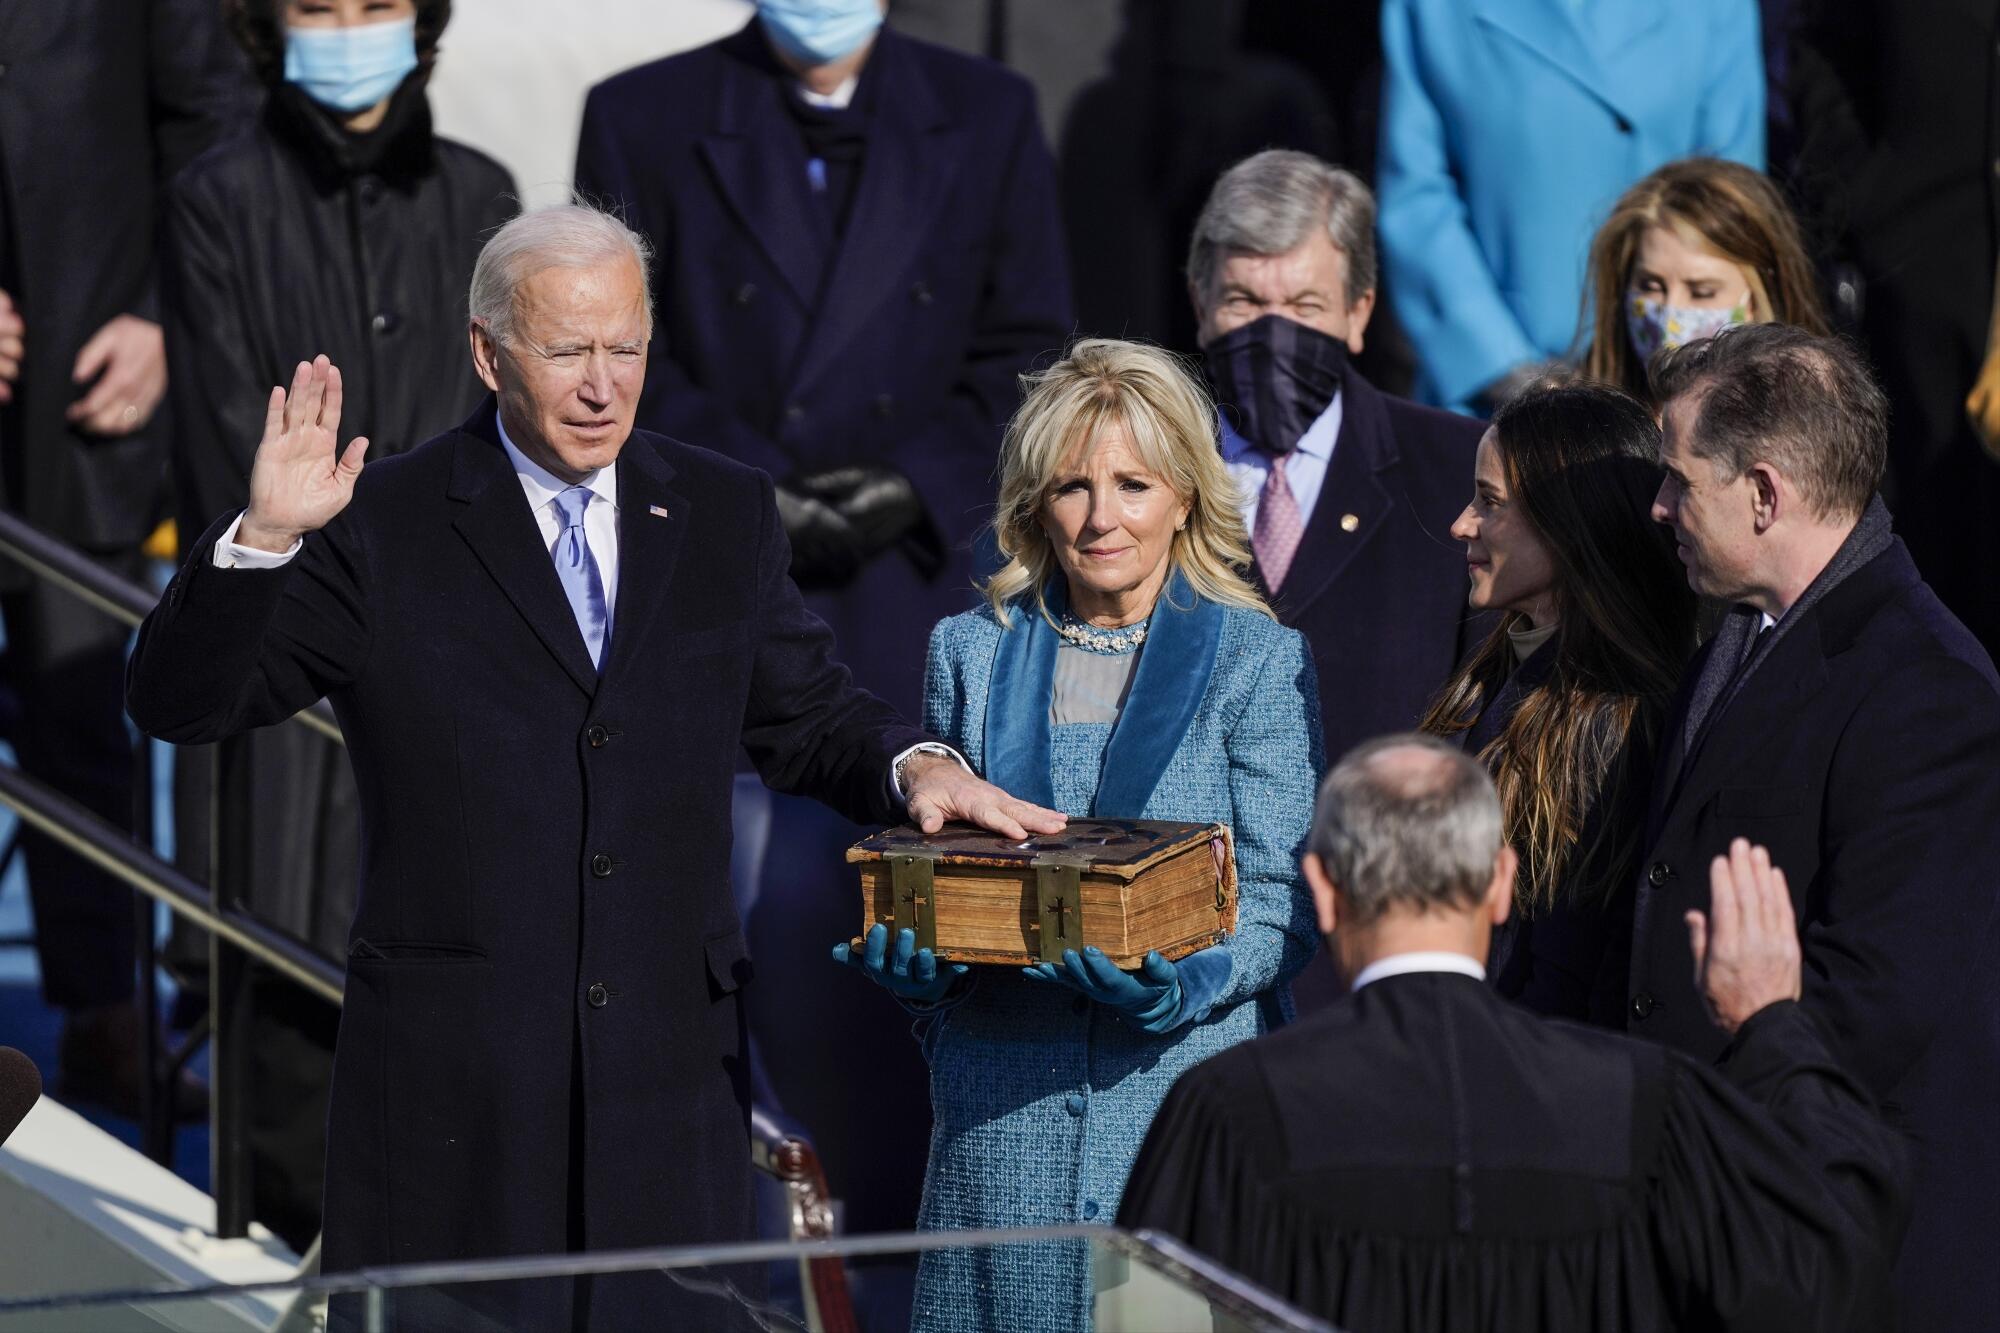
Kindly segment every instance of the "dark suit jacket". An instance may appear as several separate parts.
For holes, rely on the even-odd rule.
[[[1629,1028],[1707,1059],[1724,1044],[1696,996],[1683,912],[1709,907],[1709,863],[1737,835],[1767,846],[1791,884],[1806,962],[1804,1002],[1822,1021],[1843,1064],[1857,1073],[1917,1146],[1914,1213],[1898,1276],[1903,1327],[1975,1327],[1989,1322],[2000,1295],[2000,1147],[1992,1134],[2000,1091],[2000,892],[2000,681],[1981,647],[1935,598],[1898,540],[1806,609],[1717,718],[1684,775],[1679,737],[1700,658],[1690,667],[1662,749],[1637,895],[1628,1009]]]
[[[1273,597],[1259,568],[1252,575],[1283,623],[1306,635],[1321,686],[1322,725],[1329,764],[1365,739],[1412,728],[1489,619],[1467,612],[1464,549],[1448,532],[1471,493],[1474,455],[1484,425],[1471,418],[1422,406],[1379,392],[1351,365],[1344,370],[1342,421],[1326,476],[1282,591]],[[1302,1014],[1321,1007],[1345,992],[1330,960],[1316,959],[1293,981],[1294,1000]]]
[[[847,463],[886,464],[911,477],[953,557],[928,581],[901,550],[884,551],[847,590],[808,598],[846,646],[858,681],[914,716],[930,626],[972,604],[970,539],[992,504],[1000,427],[1020,400],[1017,378],[1039,355],[1059,351],[1071,329],[1070,299],[1053,176],[1028,84],[1002,67],[881,31],[856,97],[875,108],[856,194],[837,253],[827,254],[809,189],[801,134],[783,100],[791,95],[755,21],[723,41],[618,75],[591,91],[576,165],[579,189],[621,207],[658,252],[653,272],[657,317],[641,424],[715,449],[781,479]]]
[[[1354,1330],[1454,1330],[1879,1329],[1885,1316],[1887,1274],[1899,1212],[1902,1146],[1832,1059],[1811,1019],[1797,1004],[1777,1003],[1747,1022],[1720,1073],[1671,1051],[1526,1014],[1467,976],[1433,973],[1385,977],[1319,1016],[1219,1054],[1180,1079],[1155,1119],[1120,1206],[1120,1226],[1165,1230],[1299,1306]]]
[[[0,287],[9,291],[27,324],[27,348],[15,404],[0,410],[0,497],[8,507],[70,542],[101,550],[135,546],[165,514],[165,433],[157,425],[123,437],[101,438],[70,429],[63,413],[82,394],[70,377],[80,347],[105,323],[120,313],[161,320],[154,266],[159,187],[209,143],[242,108],[243,84],[213,3],[203,0],[66,0],[0,6],[0,250]]]
[[[888,760],[921,736],[853,684],[792,585],[768,478],[703,450],[636,431],[619,458],[620,579],[609,652],[600,681],[496,431],[490,401],[462,428],[366,468],[352,504],[287,566],[270,572],[212,568],[220,523],[201,539],[141,633],[128,681],[130,714],[151,735],[191,744],[277,721],[325,694],[345,731],[363,805],[364,877],[352,932],[329,1127],[325,1262],[329,1272],[378,1263],[712,1241],[750,1234],[747,1089],[738,994],[749,965],[728,886],[731,784],[739,745],[777,788],[821,796],[855,819],[889,819]],[[519,1326],[566,1326],[566,1311],[514,1311]]]
[[[1474,457],[1484,423],[1382,394],[1350,366],[1344,373],[1342,419],[1328,472],[1285,583],[1272,602],[1282,622],[1306,634],[1322,688],[1324,736],[1329,763],[1366,738],[1413,728],[1484,624],[1465,609],[1468,582],[1463,547],[1448,531],[1471,495]],[[1254,570],[1258,587],[1270,597],[1261,570]]]

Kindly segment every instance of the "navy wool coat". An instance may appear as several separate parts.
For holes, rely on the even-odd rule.
[[[352,934],[330,1109],[324,1259],[328,1272],[377,1264],[726,1240],[752,1233],[741,995],[749,964],[729,890],[730,794],[739,746],[776,788],[823,797],[854,819],[888,820],[890,758],[923,737],[852,682],[793,586],[768,478],[700,449],[635,431],[618,462],[621,567],[612,634],[600,680],[499,439],[491,401],[463,426],[403,455],[368,464],[349,507],[280,570],[214,569],[210,557],[222,525],[204,535],[142,630],[129,673],[129,711],[146,732],[177,743],[201,743],[282,719],[324,694],[346,734],[362,804],[363,878]],[[567,1308],[508,1309],[512,1327],[570,1327]]]
[[[834,628],[860,683],[915,716],[930,626],[971,604],[972,537],[992,504],[1000,427],[1019,402],[1017,378],[1039,355],[1060,350],[1071,329],[1070,293],[1051,164],[1028,83],[997,65],[881,31],[855,98],[874,110],[852,206],[837,249],[821,236],[800,132],[786,105],[791,77],[778,70],[756,20],[725,40],[620,74],[590,92],[576,164],[578,189],[621,210],[656,248],[653,281],[657,315],[640,425],[706,446],[783,479],[847,464],[889,465],[911,478],[951,554],[942,571],[927,580],[900,549],[883,551],[847,589],[808,596],[808,604]]]
[[[1907,1329],[1987,1327],[2000,1296],[2000,1145],[1992,1134],[2000,1093],[2000,710],[2000,682],[1986,653],[1925,586],[1900,539],[1809,606],[1727,705],[1685,767],[1681,743],[1688,699],[1706,658],[1691,664],[1663,743],[1638,886],[1627,1012],[1628,1029],[1711,1060],[1726,1044],[1697,997],[1684,912],[1709,907],[1709,862],[1739,835],[1767,847],[1791,886],[1805,958],[1803,1001],[1833,1039],[1834,1054],[1864,1083],[1914,1144],[1914,1202],[1897,1274],[1898,1326]]]

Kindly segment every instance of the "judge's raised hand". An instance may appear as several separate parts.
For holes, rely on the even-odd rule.
[[[947,821],[969,822],[1008,839],[1020,841],[1032,834],[1053,834],[1065,828],[1067,816],[1013,797],[1000,788],[973,775],[951,757],[928,753],[912,756],[904,766],[903,787],[908,817],[926,833],[936,833]]]
[[[253,460],[250,482],[250,500],[236,538],[239,544],[276,553],[288,551],[303,534],[325,526],[348,505],[363,463],[368,441],[356,436],[342,451],[337,438],[342,403],[340,370],[323,355],[298,365],[289,394],[281,386],[271,390],[264,433]]]
[[[1715,857],[1711,867],[1711,905],[1708,914],[1690,910],[1686,917],[1695,964],[1696,982],[1715,1022],[1731,1035],[1756,1012],[1778,1001],[1798,999],[1802,992],[1802,961],[1793,907],[1784,872],[1772,865],[1768,850],[1739,837],[1732,842],[1728,855]]]

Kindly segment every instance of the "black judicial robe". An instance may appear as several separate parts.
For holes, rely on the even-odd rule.
[[[1864,1092],[1834,1064],[1811,1018],[1795,1003],[1774,1004],[1747,1023],[1718,1068],[1610,1033],[1544,1020],[1513,1007],[1469,976],[1423,972],[1382,979],[1313,1018],[1215,1056],[1180,1079],[1154,1122],[1122,1200],[1120,1226],[1169,1232],[1287,1300],[1358,1333],[1421,1333],[1426,1330],[1878,1329],[1887,1326],[1887,1282],[1903,1197],[1901,1141],[1875,1116]]]

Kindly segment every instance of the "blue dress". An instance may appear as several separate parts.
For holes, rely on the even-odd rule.
[[[1290,1019],[1288,981],[1309,959],[1318,942],[1312,907],[1297,868],[1322,762],[1316,677],[1302,636],[1261,614],[1199,601],[1176,579],[1159,605],[1117,724],[1049,725],[1050,687],[1057,636],[1032,608],[1017,608],[1006,631],[986,607],[942,621],[932,635],[925,691],[926,728],[957,745],[988,779],[1073,815],[1224,822],[1234,830],[1240,910],[1229,980],[1205,1020],[1149,1035],[1064,986],[1029,981],[1012,968],[976,967],[963,999],[919,1023],[931,1066],[934,1127],[919,1224],[923,1230],[1067,1225],[1113,1221],[1130,1167],[1158,1106],[1178,1075],[1204,1058]],[[1091,1284],[1087,1248],[1073,1244],[930,1252],[921,1263],[913,1319],[914,1330],[1076,1330],[1089,1325]]]

